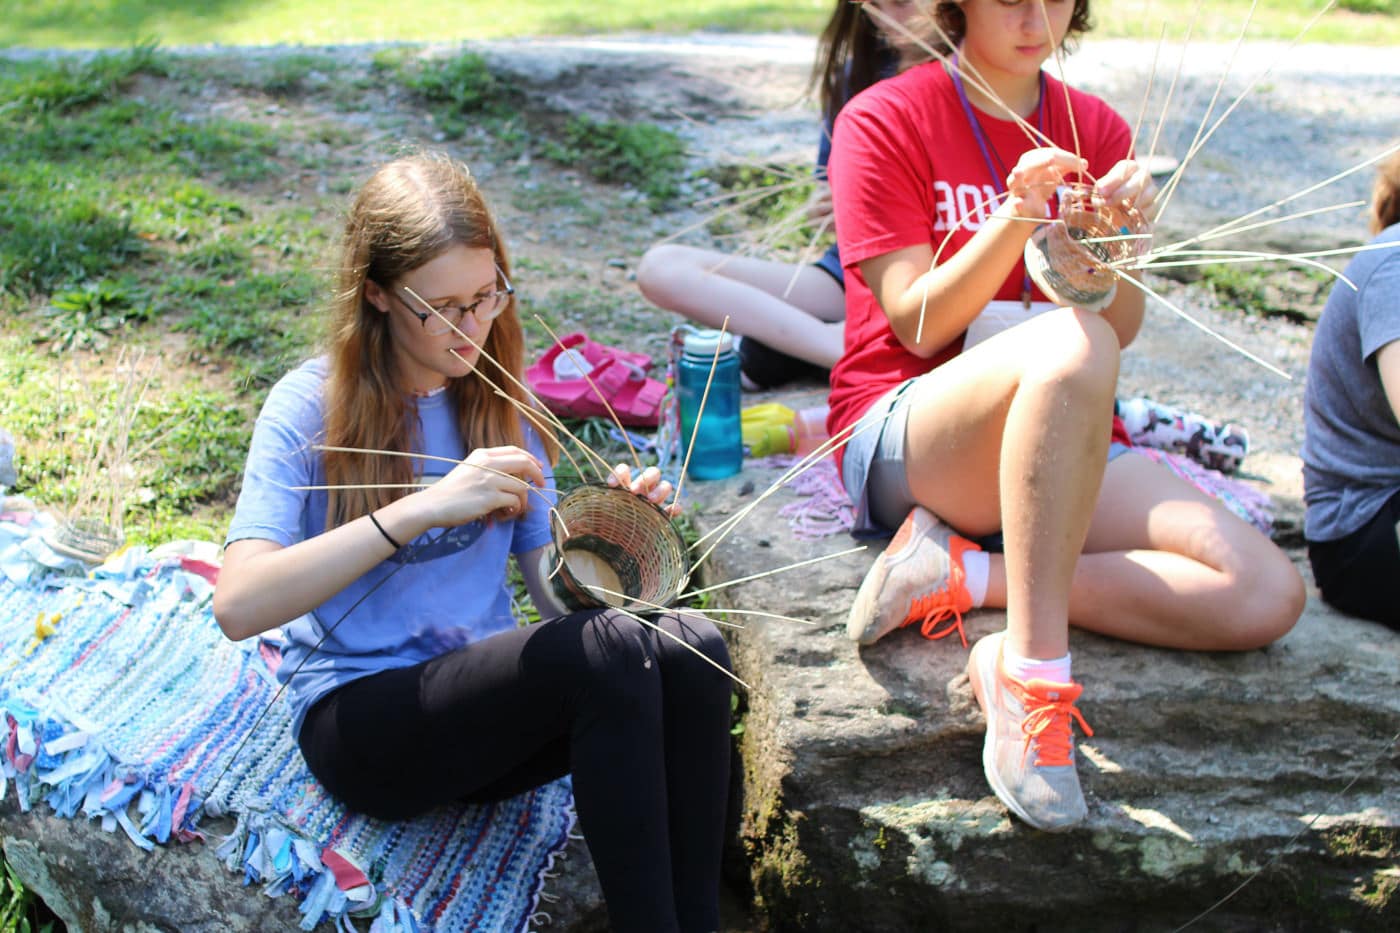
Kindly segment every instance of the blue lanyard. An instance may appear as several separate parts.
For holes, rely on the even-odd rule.
[[[1008,172],[988,140],[984,131],[966,94],[963,82],[960,76],[959,53],[955,52],[952,59],[951,76],[961,104],[982,154],[998,196],[1006,193],[1005,178]],[[1037,108],[1037,129],[1043,135],[1046,104],[1046,75],[1041,71],[1039,76],[1040,82],[1040,93]],[[1031,300],[1031,277],[1023,268],[1023,281],[1022,300],[1025,307],[1029,308]]]

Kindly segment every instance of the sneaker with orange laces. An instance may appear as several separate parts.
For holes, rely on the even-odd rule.
[[[1094,735],[1074,704],[1082,692],[1081,685],[1073,683],[1058,684],[1036,679],[1023,683],[1005,674],[1000,663],[1004,633],[997,633],[978,640],[969,657],[968,672],[976,699],[988,718],[983,754],[984,773],[997,796],[1020,820],[1045,831],[1063,831],[1086,819],[1087,809],[1076,770],[1072,723],[1077,721],[1087,735]]]
[[[855,597],[847,622],[847,635],[862,645],[870,645],[894,629],[918,622],[925,637],[935,640],[957,632],[964,648],[968,647],[961,616],[973,607],[964,580],[962,557],[967,550],[979,551],[981,547],[958,535],[927,510],[916,505],[866,575]]]

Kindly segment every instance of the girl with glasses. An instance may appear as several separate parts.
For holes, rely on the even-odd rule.
[[[725,643],[708,620],[664,613],[654,622],[703,656],[612,609],[565,613],[546,579],[555,438],[521,413],[525,394],[496,367],[522,377],[523,345],[505,245],[482,194],[464,166],[438,155],[419,155],[387,163],[362,187],[348,215],[326,353],[288,373],[271,391],[258,420],[214,598],[214,614],[230,639],[248,638],[281,626],[286,646],[278,677],[288,684],[300,747],[314,775],[350,809],[387,819],[407,819],[442,803],[495,801],[568,774],[614,930],[712,931],[718,927],[719,870],[729,783],[730,680],[705,660],[728,667]],[[660,506],[673,492],[654,467],[636,476],[620,465],[609,479]],[[513,555],[543,622],[519,628],[512,614],[507,565]]]

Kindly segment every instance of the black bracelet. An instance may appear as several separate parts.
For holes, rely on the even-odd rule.
[[[377,519],[373,511],[367,514],[370,520],[387,542],[394,547],[396,551],[403,548],[384,528]]]

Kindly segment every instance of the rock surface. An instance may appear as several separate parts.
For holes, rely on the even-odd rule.
[[[63,922],[70,933],[295,933],[302,930],[298,902],[291,896],[268,897],[259,886],[246,886],[215,857],[214,848],[234,826],[229,819],[208,820],[201,826],[208,836],[204,842],[158,846],[146,853],[120,832],[106,833],[95,820],[58,818],[44,804],[27,813],[19,812],[12,795],[0,803],[0,849],[9,868]],[[589,854],[581,839],[572,839],[556,862],[536,913],[539,929],[575,933],[602,933],[607,929],[606,916]]]
[[[1075,631],[1071,640],[1077,678],[1086,684],[1081,708],[1096,735],[1080,737],[1080,773],[1090,805],[1088,822],[1065,835],[1044,834],[1015,821],[991,793],[981,771],[982,718],[965,675],[967,653],[954,638],[931,642],[906,629],[862,650],[844,636],[845,610],[882,541],[868,551],[734,586],[726,600],[812,620],[815,626],[748,619],[733,644],[738,672],[750,685],[744,739],[746,795],[743,836],[760,910],[776,930],[1028,929],[1049,930],[1175,929],[1249,881],[1199,924],[1201,929],[1383,929],[1400,921],[1400,794],[1394,786],[1400,755],[1394,735],[1400,712],[1400,638],[1383,627],[1338,616],[1313,598],[1295,631],[1266,650],[1232,655],[1155,650]],[[793,497],[782,491],[760,505],[716,554],[712,574],[733,578],[844,550],[850,538],[799,541],[776,511]],[[754,501],[777,472],[753,468],[705,490],[707,515],[718,519]],[[980,610],[967,617],[968,641],[1004,627],[1004,613]]]
[[[63,921],[70,933],[153,933],[160,930],[193,933],[296,933],[300,916],[290,898],[265,898],[257,888],[244,888],[214,855],[212,843],[157,847],[148,854],[130,842],[123,833],[104,833],[96,822],[57,818],[43,805],[28,813],[19,812],[11,795],[0,807],[0,841],[7,866]],[[218,822],[209,822],[210,840],[218,840]]]

